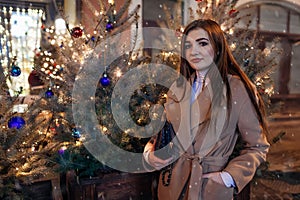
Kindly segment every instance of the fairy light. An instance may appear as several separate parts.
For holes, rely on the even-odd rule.
[[[271,53],[271,49],[267,48],[266,47],[263,51],[263,52],[265,56],[269,56]]]
[[[120,68],[118,67],[115,72],[115,76],[119,78],[120,77],[122,76],[122,72]]]
[[[102,125],[102,130],[103,132],[107,132],[108,131],[107,127],[103,126]]]
[[[78,140],[76,140],[75,145],[76,146],[81,146],[82,144],[82,142]]]
[[[65,34],[66,32],[66,23],[64,19],[60,17],[56,19],[55,22],[55,33],[58,34]]]
[[[234,43],[233,42],[230,46],[231,50],[235,50],[236,48],[236,44]]]

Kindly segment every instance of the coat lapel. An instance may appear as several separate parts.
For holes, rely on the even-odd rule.
[[[221,105],[212,105],[212,98],[213,93],[210,82],[207,84],[194,102],[191,105],[190,99],[191,91],[192,87],[188,84],[184,87],[177,87],[176,83],[172,85],[168,94],[168,98],[175,100],[167,101],[165,106],[167,113],[167,117],[173,125],[175,131],[181,134],[177,134],[180,142],[184,149],[187,150],[191,145],[195,138],[200,134],[201,130],[199,130],[201,123],[202,125],[209,114],[210,120],[205,132],[207,132],[203,138],[200,152],[207,153],[208,149],[212,147],[218,140],[223,129],[225,124],[227,111],[226,106],[225,100],[226,94],[226,90],[221,91],[223,94]]]
[[[172,85],[168,94],[168,98],[171,99],[165,104],[166,114],[167,112],[167,117],[171,122],[177,135],[177,138],[183,151],[187,151],[187,149],[191,146],[192,142],[190,135],[190,99],[188,94],[191,92],[191,88],[189,84],[188,85],[187,83],[185,87],[178,87],[177,88],[176,83]]]

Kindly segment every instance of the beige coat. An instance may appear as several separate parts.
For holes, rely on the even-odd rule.
[[[231,76],[229,79],[232,96],[232,106],[229,120],[226,111],[226,103],[223,103],[220,108],[212,105],[211,100],[212,91],[209,83],[199,95],[196,101],[190,106],[190,87],[182,88],[176,87],[175,84],[171,87],[165,107],[168,121],[171,121],[179,139],[181,148],[180,153],[181,154],[173,168],[170,184],[169,186],[162,186],[162,177],[159,178],[158,193],[159,200],[174,200],[179,199],[224,200],[233,198],[233,188],[228,188],[209,179],[201,179],[202,174],[210,172],[227,171],[234,179],[238,191],[241,191],[246,184],[250,182],[254,175],[257,168],[266,158],[266,154],[269,148],[269,143],[268,143],[257,118],[255,110],[242,83],[238,77]],[[246,143],[245,147],[239,156],[229,161],[228,158],[232,153],[239,134]],[[210,106],[214,107],[211,116],[211,120],[209,124],[203,122]],[[180,103],[173,100],[181,97],[185,93],[185,97]],[[188,185],[184,197],[180,196],[185,185]]]

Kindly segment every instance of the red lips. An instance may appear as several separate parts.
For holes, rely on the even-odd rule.
[[[194,58],[190,60],[192,61],[190,62],[197,63],[203,60],[203,58]]]

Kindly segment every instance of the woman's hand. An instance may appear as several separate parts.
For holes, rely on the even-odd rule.
[[[166,166],[170,164],[172,162],[173,158],[174,157],[167,158],[169,159],[164,160],[154,155],[155,148],[154,150],[155,145],[151,143],[147,143],[146,148],[145,146],[145,151],[144,153],[145,159],[149,165],[150,165],[156,169],[157,170],[161,169]]]
[[[211,173],[204,174],[203,173],[202,178],[207,178],[211,179],[216,182],[222,185],[225,185],[221,176],[221,172],[213,172]]]
[[[173,159],[172,157],[168,158],[169,159],[164,160],[154,155],[154,151],[150,151],[149,154],[148,160],[150,165],[156,169],[158,170],[161,169],[166,166],[170,164],[171,164],[171,163]]]

